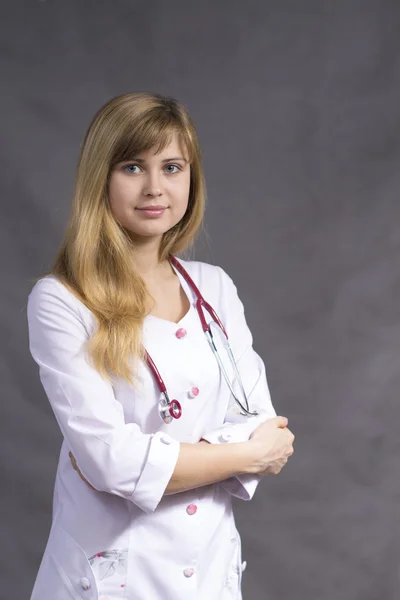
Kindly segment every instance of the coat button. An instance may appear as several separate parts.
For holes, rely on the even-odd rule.
[[[194,504],[189,504],[186,509],[187,514],[190,515],[194,515],[197,511],[197,506]]]
[[[197,387],[193,387],[189,390],[188,395],[190,398],[194,398],[198,396],[200,392],[199,388]]]
[[[221,433],[221,437],[224,442],[228,442],[232,439],[233,435],[232,431],[228,429],[227,429]]]
[[[91,585],[89,581],[86,577],[82,577],[80,580],[80,582],[82,589],[87,590],[91,587]]]
[[[163,444],[169,445],[171,442],[168,438],[164,437],[161,437],[160,440]]]
[[[193,568],[186,568],[183,572],[184,576],[188,578],[192,577],[195,572],[195,569]]]
[[[187,335],[187,331],[183,328],[181,328],[177,330],[175,334],[178,339],[182,339],[183,338]]]
[[[247,566],[247,561],[243,561],[241,567],[242,572],[244,572]]]

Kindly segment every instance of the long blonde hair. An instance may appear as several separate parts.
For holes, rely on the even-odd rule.
[[[205,190],[200,148],[195,128],[185,108],[172,98],[150,93],[130,93],[115,97],[97,111],[84,137],[79,159],[71,215],[62,244],[50,272],[84,303],[96,317],[98,326],[86,346],[90,362],[99,373],[109,381],[112,374],[123,378],[135,387],[135,370],[139,358],[145,358],[142,343],[142,326],[144,318],[149,311],[149,294],[142,278],[134,271],[132,261],[133,244],[128,234],[113,216],[108,201],[108,185],[111,171],[115,165],[151,148],[160,153],[168,144],[173,133],[177,134],[180,142],[187,152],[190,163],[190,186],[188,208],[182,220],[163,235],[159,258],[162,262],[171,254],[175,255],[191,247],[203,220],[205,200]]]

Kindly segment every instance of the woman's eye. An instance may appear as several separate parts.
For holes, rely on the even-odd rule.
[[[130,165],[126,165],[123,169],[124,170],[128,173],[133,174],[137,173],[139,171],[135,171],[135,169],[139,169],[139,166],[134,164],[128,164]]]
[[[180,169],[177,165],[169,164],[171,165],[167,165],[166,168],[168,170],[167,172],[171,174],[178,172]],[[171,170],[174,169],[176,170]]]

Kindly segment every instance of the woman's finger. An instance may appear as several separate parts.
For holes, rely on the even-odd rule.
[[[97,491],[87,480],[83,475],[77,465],[75,458],[71,452],[69,452],[70,459],[73,467],[77,472],[81,478],[89,487],[95,491]]]

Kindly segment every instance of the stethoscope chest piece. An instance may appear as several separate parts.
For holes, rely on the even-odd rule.
[[[160,416],[166,424],[170,424],[174,419],[179,419],[182,414],[182,409],[181,405],[178,400],[174,399],[170,401],[165,391],[162,395],[162,398],[159,403],[159,412]]]

